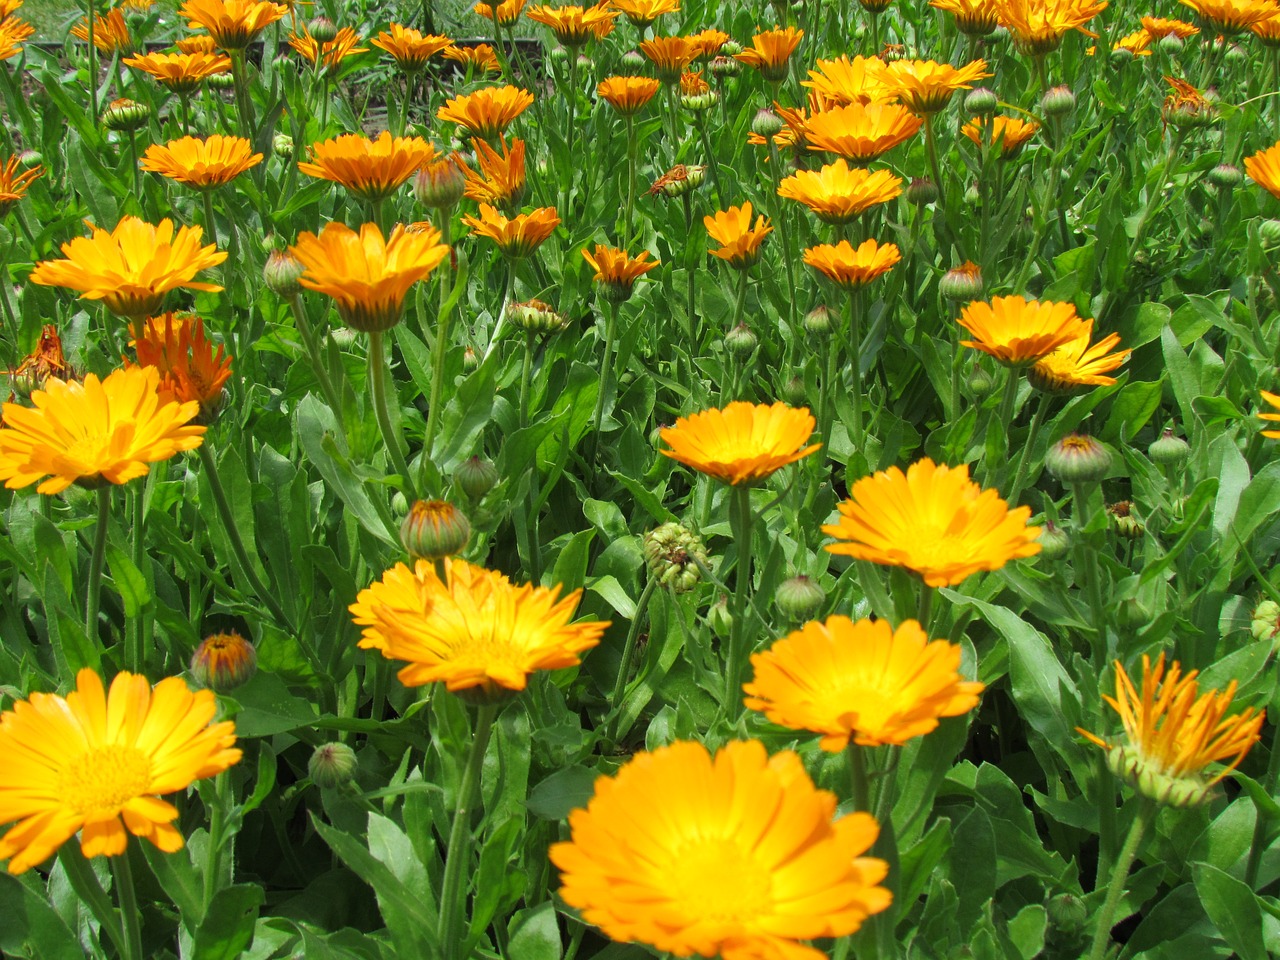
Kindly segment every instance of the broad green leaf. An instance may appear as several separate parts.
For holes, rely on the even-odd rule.
[[[53,960],[83,960],[84,953],[76,937],[45,899],[16,878],[6,873],[0,873],[0,949],[6,956],[39,958]]]
[[[1204,863],[1194,863],[1191,869],[1196,889],[1205,910],[1223,938],[1242,960],[1268,960],[1269,955],[1264,945],[1262,933],[1262,916],[1255,894],[1247,885],[1214,866]]]
[[[192,960],[236,960],[252,940],[260,906],[264,901],[264,889],[256,884],[239,884],[222,889],[214,897],[195,934]]]

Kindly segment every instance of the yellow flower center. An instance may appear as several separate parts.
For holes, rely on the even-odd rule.
[[[672,903],[695,905],[699,916],[713,922],[750,924],[759,917],[773,911],[771,874],[732,839],[711,837],[699,840],[684,850],[673,865],[669,880]]]
[[[59,778],[58,793],[62,803],[88,819],[114,816],[126,802],[147,794],[151,783],[150,761],[146,754],[134,747],[118,744],[110,744],[98,747],[82,754],[67,765]]]

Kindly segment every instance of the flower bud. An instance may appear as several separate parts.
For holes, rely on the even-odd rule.
[[[646,533],[643,538],[643,552],[649,575],[677,595],[691,590],[701,579],[700,563],[704,566],[707,562],[707,556],[702,542],[698,536],[678,523],[668,522]]]
[[[1097,483],[1107,475],[1111,461],[1111,455],[1098,441],[1088,435],[1070,434],[1051,447],[1045,459],[1045,465],[1051,474],[1063,483],[1071,485]]]
[[[102,115],[102,122],[109,129],[115,131],[134,131],[146,125],[150,116],[150,111],[146,104],[126,98],[121,98],[111,102]]]
[[[1160,465],[1173,466],[1180,466],[1189,458],[1191,450],[1189,444],[1183,439],[1176,436],[1172,427],[1165,429],[1161,436],[1148,447],[1148,454],[1152,461]]]
[[[722,55],[712,59],[708,68],[713,77],[721,79],[737,76],[743,68],[743,64],[729,56]]]
[[[272,146],[273,154],[277,157],[286,161],[291,159],[294,154],[294,142],[292,137],[283,133],[278,133],[273,137]]]
[[[1070,539],[1067,533],[1051,520],[1046,521],[1036,542],[1040,547],[1040,557],[1051,561],[1059,559],[1066,554],[1070,546]]]
[[[306,26],[306,30],[317,42],[322,44],[332,42],[337,36],[337,27],[330,19],[324,16],[316,16]]]
[[[979,365],[975,364],[968,379],[968,388],[976,398],[980,399],[989,395],[994,388],[994,381],[988,372]]]
[[[1259,226],[1259,237],[1263,250],[1268,253],[1273,253],[1280,249],[1280,220],[1268,219],[1261,222]]]
[[[1275,641],[1280,634],[1280,604],[1272,600],[1262,600],[1251,614],[1250,632],[1255,640],[1271,639]]]
[[[1144,534],[1145,530],[1144,526],[1132,512],[1132,503],[1128,501],[1120,501],[1107,506],[1107,511],[1111,518],[1113,527],[1119,536],[1128,540],[1137,540]]]
[[[1171,56],[1181,53],[1184,47],[1184,41],[1175,34],[1171,33],[1161,38],[1158,45],[1163,52]]]
[[[968,206],[975,206],[979,204],[981,196],[977,187],[976,183],[971,183],[966,189],[963,198],[964,204]]]
[[[782,392],[784,399],[789,406],[798,407],[807,405],[807,390],[803,377],[793,376],[784,384]]]
[[[359,765],[354,750],[344,743],[332,742],[316,747],[308,761],[308,773],[311,780],[322,789],[334,789],[350,783],[354,778]]]
[[[208,88],[215,90],[229,90],[233,88],[235,81],[233,73],[229,72],[212,74],[206,77],[204,82]]]
[[[420,501],[415,502],[403,521],[400,530],[402,544],[407,552],[416,559],[436,560],[455,555],[461,551],[470,537],[470,524],[464,514],[450,503],[438,500]]]
[[[1121,67],[1132,61],[1135,57],[1133,51],[1127,48],[1122,47],[1112,48],[1110,55],[1110,63],[1116,67]]]
[[[624,74],[629,75],[640,75],[646,67],[647,59],[637,50],[633,49],[625,52],[621,58],[621,62]]]
[[[742,44],[735,40],[731,39],[722,44],[720,51],[722,55],[729,57],[734,57],[745,50]]]
[[[1209,171],[1207,178],[1210,184],[1221,190],[1231,190],[1240,184],[1243,178],[1241,170],[1236,166],[1224,163],[1216,166]]]
[[[416,200],[429,208],[439,210],[450,210],[462,199],[466,184],[466,180],[460,155],[455,153],[422,167],[415,176],[413,187]]]
[[[922,207],[936,202],[938,198],[938,187],[930,178],[913,178],[906,191],[906,196],[909,202],[918,207]]]
[[[1041,99],[1041,109],[1046,116],[1051,117],[1065,116],[1073,112],[1076,106],[1076,97],[1069,87],[1061,85],[1052,88],[1045,92]]]
[[[1063,933],[1078,933],[1084,930],[1089,916],[1089,910],[1081,899],[1069,893],[1063,893],[1051,898],[1046,906],[1046,913],[1050,926]]]
[[[529,333],[550,335],[565,329],[570,324],[570,316],[556,311],[547,303],[535,299],[530,301],[510,304],[507,309],[507,315],[515,326]]]
[[[804,575],[797,575],[786,580],[779,584],[775,596],[775,603],[780,612],[793,623],[800,623],[812,619],[818,612],[826,598],[825,592],[815,581]]]
[[[782,119],[771,110],[766,108],[758,111],[755,116],[751,128],[752,132],[761,137],[767,139],[780,133],[784,125]]]
[[[707,614],[707,621],[716,637],[726,641],[731,634],[733,625],[733,616],[729,609],[727,597],[722,596],[719,601],[712,605]]]
[[[730,354],[740,360],[747,360],[755,350],[758,344],[758,338],[745,323],[739,323],[725,335],[725,345]]]
[[[18,157],[19,164],[25,171],[42,165],[44,161],[43,155],[38,151],[32,149],[22,150]]]
[[[718,94],[713,90],[709,90],[699,94],[686,95],[682,94],[680,98],[680,102],[683,108],[692,112],[700,112],[710,109],[718,101]]]
[[[1176,775],[1166,773],[1136,748],[1124,745],[1113,745],[1107,755],[1107,767],[1114,775],[1126,782],[1140,794],[1161,804],[1179,808],[1199,805],[1209,798],[1213,786],[1192,775]]]
[[[550,51],[548,55],[552,62],[558,64],[563,64],[567,63],[570,55],[569,49],[561,45],[556,45]]]
[[[816,337],[826,337],[831,333],[832,324],[830,312],[826,305],[818,305],[805,315],[803,322],[806,331]]]
[[[480,363],[480,359],[473,347],[469,346],[465,348],[463,358],[463,366],[464,372],[472,372],[479,368]]]
[[[190,665],[190,671],[197,684],[220,694],[227,693],[247,683],[255,675],[257,664],[256,650],[253,645],[238,633],[233,632],[213,634],[202,641],[194,652]]]
[[[965,97],[963,103],[964,110],[968,113],[975,114],[979,116],[989,116],[994,115],[998,108],[998,99],[995,93],[986,87],[978,87],[971,90]]]
[[[981,298],[984,291],[984,283],[980,267],[971,261],[967,261],[961,265],[951,269],[939,280],[939,291],[944,298],[955,301],[973,301]]]
[[[497,469],[491,462],[478,456],[473,456],[458,465],[453,476],[454,481],[458,487],[473,504],[483,499],[498,482],[499,476]]]
[[[1128,597],[1120,602],[1116,609],[1117,624],[1122,630],[1131,631],[1136,631],[1148,625],[1151,621],[1151,612],[1142,602],[1135,597]]]
[[[290,299],[299,294],[301,290],[299,279],[306,268],[289,250],[271,250],[263,269],[263,279],[268,288],[279,296]]]

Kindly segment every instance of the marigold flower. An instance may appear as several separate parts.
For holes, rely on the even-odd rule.
[[[347,134],[314,144],[310,148],[311,162],[299,162],[298,169],[308,175],[338,183],[362,199],[375,202],[392,194],[411,178],[418,169],[435,159],[435,148],[421,137],[392,137],[389,131],[383,131],[375,141],[359,134]]]
[[[925,115],[939,112],[946,106],[954,92],[961,89],[971,89],[973,81],[992,76],[984,60],[973,61],[958,69],[948,64],[926,61],[904,59],[887,64],[880,76],[888,92],[915,113]]]
[[[773,229],[765,216],[759,216],[752,227],[752,205],[748,200],[741,207],[733,206],[726,211],[718,211],[712,216],[704,216],[704,224],[711,238],[721,244],[720,248],[709,250],[713,255],[728,262],[735,269],[744,269],[753,265],[759,260],[763,243],[766,237]]]
[[[1087,386],[1107,386],[1116,384],[1115,378],[1106,375],[1124,364],[1133,351],[1126,349],[1111,353],[1107,352],[1120,345],[1120,336],[1115,332],[1094,344],[1090,343],[1093,330],[1093,320],[1085,321],[1082,335],[1066,343],[1035,362],[1028,372],[1028,378],[1033,387],[1045,392],[1063,394],[1074,393]]]
[[[60,246],[65,259],[39,262],[29,277],[32,283],[66,287],[80,292],[83,299],[100,300],[115,314],[126,317],[138,317],[157,313],[168,291],[181,287],[212,292],[220,291],[222,287],[192,279],[202,270],[222,263],[228,254],[216,250],[215,245],[199,246],[203,231],[198,227],[180,227],[175,235],[172,221],[167,219],[154,226],[133,216],[125,216],[110,233],[90,224],[93,236],[76,238]]]
[[[214,54],[218,52],[218,46],[213,37],[206,34],[199,34],[175,40],[175,45],[180,53],[189,54]]]
[[[1154,38],[1144,29],[1140,29],[1121,38],[1113,43],[1112,51],[1126,51],[1136,56],[1151,56],[1149,48]]]
[[[1226,36],[1238,35],[1248,29],[1251,25],[1275,16],[1277,12],[1276,4],[1271,0],[1178,0],[1184,5],[1194,10],[1208,27],[1217,33]]]
[[[1014,159],[1025,145],[1039,132],[1040,126],[1037,122],[1024,120],[1018,117],[1002,116],[995,116],[985,119],[974,116],[960,131],[975,144],[982,148],[984,128],[989,133],[988,142],[999,149],[1003,159]]]
[[[19,173],[20,162],[17,156],[8,158],[0,169],[0,218],[2,218],[24,197],[31,182],[43,175],[43,166],[37,166]]]
[[[361,592],[349,609],[357,625],[364,628],[359,647],[379,650],[385,658],[409,661],[397,674],[404,685],[413,687],[442,680],[450,692],[471,691],[490,699],[525,688],[530,672],[577,666],[582,652],[597,645],[609,621],[570,622],[583,592],[579,589],[561,597],[561,586],[514,585],[506,576],[453,558],[446,564],[446,581],[441,581],[431,561],[418,560],[412,570],[402,562],[386,572],[380,580]]]
[[[605,100],[619,113],[625,116],[634,115],[648,103],[658,91],[661,85],[659,81],[652,78],[628,76],[611,76],[600,82],[597,87],[597,95]]]
[[[1211,123],[1215,115],[1215,107],[1196,87],[1178,78],[1165,75],[1164,80],[1169,84],[1171,91],[1164,101],[1162,107],[1162,117],[1165,123],[1181,128],[1197,128]]]
[[[901,260],[900,250],[895,243],[878,244],[874,239],[868,239],[855,249],[846,239],[835,245],[825,244],[805,249],[804,262],[818,271],[833,283],[851,290],[865,285],[887,272]]]
[[[61,339],[55,325],[45,323],[34,350],[22,360],[17,369],[11,372],[10,381],[12,390],[25,396],[33,389],[42,387],[49,378],[56,377],[62,380],[78,380],[79,376],[66,360]]]
[[[1068,31],[1075,29],[1095,37],[1083,26],[1108,7],[1108,0],[993,0],[1000,23],[1009,30],[1018,49],[1026,54],[1041,55],[1057,49]]]
[[[467,215],[462,218],[462,222],[472,228],[474,234],[492,239],[504,256],[518,259],[530,256],[543,242],[549,238],[561,221],[554,207],[538,208],[527,214],[519,214],[509,220],[492,206],[482,202],[479,206],[479,218]]]
[[[1091,336],[1092,324],[1079,318],[1072,303],[1029,300],[1016,296],[995,297],[991,302],[975,301],[964,308],[958,322],[977,339],[960,343],[989,354],[1003,365],[1017,367],[1028,366],[1067,344]]]
[[[452,46],[453,41],[445,36],[422,34],[419,30],[396,23],[391,23],[388,31],[380,32],[376,38],[370,41],[372,45],[387,52],[396,62],[399,68],[407,73],[414,73],[424,69],[430,58]]]
[[[23,6],[24,0],[0,0],[0,20],[7,18],[13,14]]]
[[[1260,391],[1261,398],[1276,411],[1280,411],[1280,396],[1266,391]],[[1271,422],[1280,422],[1280,412],[1263,412],[1258,414],[1259,419]],[[1280,430],[1263,430],[1262,436],[1273,439],[1280,439]]]
[[[649,261],[650,253],[646,250],[632,258],[626,251],[596,243],[594,251],[582,250],[583,257],[594,270],[594,281],[602,287],[608,299],[624,301],[630,297],[635,281],[661,264],[658,260]]]
[[[993,32],[998,23],[995,0],[930,0],[930,6],[952,15],[959,31],[968,36],[986,36]]]
[[[851,739],[860,746],[899,745],[936,729],[939,718],[961,715],[976,706],[985,684],[965,681],[960,674],[962,648],[943,639],[930,642],[917,620],[905,620],[895,631],[887,621],[832,616],[824,622],[812,621],[772,645],[766,652],[751,655],[755,679],[744,685],[746,708],[763,712],[773,722],[788,728],[822,733],[821,748],[833,753],[845,749]]]
[[[821,444],[804,446],[815,428],[815,419],[807,408],[792,408],[780,402],[767,406],[738,401],[720,409],[711,409],[678,419],[674,425],[660,431],[661,439],[671,447],[658,452],[729,485],[752,485],[767,478],[780,468],[801,459],[818,450]]]
[[[501,65],[494,48],[488,44],[477,44],[472,46],[452,46],[444,50],[442,56],[458,63],[465,69],[475,70],[485,73],[496,73],[501,71]]]
[[[1256,183],[1268,191],[1280,200],[1280,141],[1270,147],[1265,149],[1245,159],[1244,164],[1248,176]]]
[[[653,63],[658,76],[662,82],[673,83],[678,82],[680,76],[699,55],[701,50],[700,46],[686,37],[676,36],[672,37],[653,37],[639,44],[640,51]]]
[[[112,371],[104,380],[89,372],[82,383],[49,378],[42,389],[33,390],[30,396],[34,408],[7,402],[3,408],[3,426],[0,430],[0,477],[9,489],[21,489],[39,480],[38,494],[57,494],[74,483],[91,486],[104,482],[120,485],[149,472],[149,465],[201,445],[205,427],[190,423],[199,414],[199,403],[165,400],[158,393],[161,372],[151,367],[128,367]]]
[[[471,144],[480,168],[479,174],[467,167],[463,168],[466,184],[464,196],[486,204],[512,206],[518,206],[525,192],[526,178],[525,158],[526,146],[523,140],[516,138],[508,145],[504,138],[500,141],[501,155],[484,140],[472,139]]]
[[[501,87],[491,87],[481,88],[469,94],[450,99],[437,113],[438,119],[459,124],[475,136],[492,139],[504,133],[509,125],[533,103],[533,95],[527,91],[508,85]]]
[[[204,29],[208,32],[218,47],[228,51],[241,50],[248,46],[264,28],[288,15],[288,6],[267,0],[186,0],[179,12],[180,16],[188,18],[190,30]]]
[[[909,466],[906,473],[895,466],[859,480],[851,487],[849,498],[838,505],[839,523],[821,528],[839,542],[824,547],[829,552],[914,571],[931,587],[956,585],[975,572],[996,570],[1012,559],[1032,556],[1041,549],[1035,541],[1041,528],[1026,526],[1032,511],[1026,505],[1010,510],[995,490],[983,490],[969,478],[968,466],[937,465],[927,457]]]
[[[833,163],[824,166],[818,171],[800,170],[780,182],[777,193],[781,196],[802,203],[824,222],[832,224],[844,224],[850,222],[872,207],[892,200],[902,194],[902,180],[886,170],[871,172],[859,167],[850,168],[844,159],[839,159]]]
[[[1108,767],[1148,798],[1177,807],[1199,804],[1208,798],[1211,788],[1238,766],[1258,738],[1266,715],[1249,707],[1241,713],[1227,717],[1238,684],[1233,680],[1225,690],[1200,693],[1195,669],[1182,676],[1181,666],[1176,660],[1165,674],[1165,657],[1163,652],[1154,665],[1144,654],[1141,692],[1136,688],[1120,661],[1115,661],[1116,697],[1102,697],[1119,714],[1125,733],[1126,743],[1112,743],[1078,727],[1077,731],[1108,751]],[[1212,763],[1230,760],[1225,769],[1206,779],[1206,768]]]
[[[545,5],[536,5],[525,11],[528,19],[547,26],[561,45],[575,50],[592,38],[601,39],[613,28],[613,22],[620,12],[609,8],[607,3],[599,3],[590,7],[575,6],[553,7]]]
[[[324,69],[331,72],[336,71],[344,59],[348,56],[365,52],[369,49],[356,46],[362,40],[354,29],[348,26],[340,29],[332,39],[322,42],[311,35],[308,29],[304,26],[302,34],[292,33],[288,40],[290,46],[311,64],[321,63]]]
[[[891,95],[887,89],[884,80],[885,63],[877,57],[855,56],[851,61],[846,54],[838,58],[829,60],[819,59],[816,64],[817,69],[808,71],[808,80],[802,81],[802,85],[811,89],[837,104],[844,105],[856,102],[865,104],[880,100],[890,99]]]
[[[443,260],[450,248],[440,242],[440,232],[425,222],[412,231],[398,224],[386,240],[376,224],[364,223],[358,232],[339,222],[328,222],[318,236],[309,232],[302,232],[290,252],[307,267],[299,280],[300,286],[332,296],[342,320],[356,330],[367,332],[388,330],[399,322],[406,294],[412,284],[427,277]]]
[[[697,71],[685,71],[679,79],[681,97],[699,97],[711,92],[710,84],[703,78],[701,69]]]
[[[687,35],[686,39],[697,49],[697,58],[708,58],[713,57],[720,53],[724,45],[730,38],[728,34],[715,28],[708,28],[696,33]]]
[[[231,60],[223,53],[184,53],[172,54],[156,53],[135,56],[124,60],[124,64],[147,73],[172,92],[181,95],[188,95],[197,90],[202,82],[210,76],[231,71]]]
[[[1143,16],[1140,22],[1142,27],[1156,40],[1162,39],[1166,36],[1172,35],[1182,40],[1200,33],[1199,28],[1180,20]]]
[[[185,842],[174,824],[179,810],[157,797],[185,789],[193,782],[224,771],[240,760],[233,721],[214,722],[218,704],[212,691],[191,692],[181,678],[168,677],[152,688],[143,675],[117,673],[107,693],[98,674],[86,667],[76,675],[76,689],[65,697],[35,692],[0,715],[0,751],[11,759],[0,773],[0,823],[18,821],[0,840],[0,860],[8,859],[8,872],[17,875],[47,859],[79,830],[81,850],[86,857],[123,855],[129,832],[172,854]]]
[[[758,70],[767,81],[776,82],[785,78],[790,57],[797,47],[804,35],[803,31],[793,27],[785,27],[761,32],[752,38],[752,47],[734,55],[734,59]]]
[[[808,150],[833,153],[849,161],[862,162],[873,160],[915,135],[923,121],[903,105],[894,103],[878,103],[863,104],[855,102],[815,114],[808,119],[805,129]]]
[[[141,170],[157,173],[196,189],[209,189],[224,185],[262,161],[264,155],[253,152],[248,139],[232,136],[226,137],[214,134],[204,140],[188,136],[163,144],[153,144],[148,147],[141,162]]]
[[[679,0],[612,0],[612,6],[617,10],[625,15],[631,23],[642,30],[653,24],[663,14],[678,12],[680,8]]]
[[[122,11],[119,7],[114,7],[104,16],[95,16],[93,44],[100,51],[108,56],[119,53],[131,53],[133,48],[133,41]],[[83,17],[71,30],[73,36],[85,42],[89,42],[88,19]]]
[[[880,885],[889,867],[884,861],[864,856],[876,840],[879,827],[868,813],[856,812],[835,821],[837,796],[815,788],[798,757],[788,750],[769,758],[759,741],[734,741],[712,756],[700,742],[680,742],[632,757],[613,777],[599,776],[589,805],[570,814],[571,841],[553,844],[548,855],[561,872],[560,896],[614,941],[649,943],[658,951],[682,957],[696,954],[728,960],[821,960],[825,955],[797,940],[851,934],[870,915],[888,908],[892,895]]]
[[[199,404],[202,421],[208,423],[217,413],[223,400],[225,385],[232,373],[231,358],[225,355],[223,345],[218,345],[216,353],[205,334],[203,320],[195,316],[170,314],[149,318],[141,327],[141,336],[133,342],[139,366],[156,368],[161,374],[158,390],[162,400],[171,399],[181,403],[195,402]]]
[[[18,17],[10,16],[0,21],[0,61],[7,60],[21,53],[23,49],[22,45],[34,32],[34,28]]]
[[[478,1],[473,8],[474,13],[499,25],[510,25],[518,20],[528,0],[502,0],[502,2],[493,5]]]
[[[1280,7],[1278,7],[1274,15],[1266,19],[1250,24],[1249,30],[1265,47],[1272,48],[1280,47]]]

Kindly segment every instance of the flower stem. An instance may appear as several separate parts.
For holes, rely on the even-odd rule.
[[[440,267],[439,308],[434,346],[433,372],[423,453],[426,459],[431,457],[439,424],[444,385],[446,352],[450,342],[452,309],[447,308],[450,291],[450,257],[446,256]],[[440,220],[441,244],[451,246],[451,217],[447,212]]]
[[[732,602],[732,621],[725,678],[726,684],[724,707],[727,714],[738,695],[751,634],[746,629],[749,606],[753,541],[753,520],[750,502],[750,487],[746,485],[735,485],[730,488],[730,523],[737,550],[737,559],[735,571],[735,586]]]
[[[344,426],[344,415],[341,399],[333,384],[323,360],[314,331],[309,322],[302,299],[300,294],[295,294],[291,301],[296,327],[302,339],[315,375],[326,402],[332,410],[340,428]]]
[[[610,700],[610,713],[605,735],[605,742],[612,745],[616,742],[617,730],[626,684],[629,677],[641,626],[645,621],[647,609],[654,591],[658,584],[658,579],[649,577],[638,601],[625,643],[617,675]]]
[[[141,572],[145,564],[150,562],[145,551],[145,483],[141,479],[132,487],[133,503],[131,531],[131,558],[135,567]],[[128,618],[127,631],[126,664],[131,671],[145,674],[144,663],[144,637],[147,614],[146,610],[140,610],[136,617]]]
[[[933,605],[936,593],[936,589],[926,583],[921,582],[916,618],[922,629],[928,635],[932,617]]]
[[[1104,960],[1111,940],[1110,933],[1118,906],[1144,833],[1154,816],[1156,808],[1153,802],[1145,798],[1140,798],[1134,820],[1113,870],[1105,901],[1098,915],[1088,960]]]
[[[1027,437],[1019,457],[1012,484],[1009,489],[1006,500],[1011,506],[1016,505],[1024,484],[1032,452],[1046,416],[1052,396],[1048,393],[1042,393],[1032,420]]]
[[[126,952],[124,933],[119,916],[76,840],[73,838],[61,846],[58,852],[58,859],[65,871],[69,882],[78,899],[86,905],[120,955],[124,956]]]
[[[112,871],[117,899],[124,932],[124,941],[122,953],[123,960],[143,960],[144,956],[142,946],[140,916],[132,872],[127,852],[111,857]]]
[[[870,777],[866,760],[866,752],[869,748],[857,744],[851,741],[847,748],[850,766],[852,795],[855,810],[869,813],[872,809],[871,800]]]
[[[634,117],[628,113],[625,117],[627,161],[627,179],[626,202],[624,215],[623,248],[628,247],[631,242],[634,218],[634,210],[637,170],[637,149],[634,125]]]
[[[849,293],[850,327],[850,362],[852,366],[853,380],[852,406],[854,415],[852,442],[855,449],[861,453],[864,447],[863,394],[861,367],[862,321],[862,298],[861,289],[854,287]]]
[[[87,586],[85,632],[90,643],[96,643],[98,636],[98,619],[104,556],[108,529],[112,485],[105,483],[98,490],[98,511],[93,548],[91,552]]]
[[[522,531],[526,556],[526,564],[532,584],[541,583],[541,563],[540,540],[538,530],[539,473],[536,453],[530,468],[529,512],[527,520],[521,516],[521,511],[517,511],[516,522]],[[525,352],[522,367],[519,402],[519,422],[522,429],[528,427],[530,420],[529,410],[533,363],[536,347],[535,335],[530,331],[526,336]]]
[[[988,463],[984,462],[984,478],[990,482],[998,473],[1006,452],[1008,443],[1008,432],[1014,417],[1016,400],[1019,383],[1019,369],[1010,365],[1007,371],[1006,381],[997,415],[1002,448],[996,462]]]
[[[472,741],[459,788],[448,844],[440,906],[439,930],[444,960],[465,960],[460,949],[462,945],[466,892],[464,880],[471,857],[471,809],[478,791],[484,758],[498,706],[485,704],[478,708]]]
[[[705,154],[705,162],[711,177],[716,209],[720,209],[725,193],[721,185],[719,165],[716,160],[705,117],[705,112],[700,112],[697,116],[696,124]]]
[[[1245,882],[1251,889],[1255,885],[1263,854],[1267,846],[1268,820],[1261,808],[1256,808],[1254,833],[1245,869]],[[1273,796],[1276,790],[1277,778],[1280,774],[1280,726],[1273,729],[1273,736],[1267,769],[1262,784],[1268,795]]]
[[[734,330],[742,321],[749,279],[746,267],[739,269],[739,275],[734,312],[728,332]],[[729,378],[722,382],[722,406],[729,401],[738,399],[739,389],[739,369],[734,357],[727,358],[732,365]]]
[[[400,476],[405,495],[411,504],[417,499],[412,478],[400,444],[400,438],[393,429],[389,414],[386,381],[386,374],[389,363],[385,356],[383,332],[374,330],[369,333],[369,372],[371,397],[375,414],[384,443],[394,468]]]
[[[1082,484],[1072,484],[1073,513],[1077,530],[1075,539],[1074,550],[1077,570],[1084,575],[1092,623],[1097,635],[1097,643],[1095,647],[1095,666],[1101,667],[1105,654],[1104,646],[1105,634],[1105,610],[1102,597],[1099,566],[1095,549],[1085,541],[1084,532],[1089,524],[1089,486]]]
[[[224,770],[214,777],[214,789],[215,799],[210,815],[207,855],[202,887],[204,909],[206,914],[213,898],[221,887],[221,870],[222,838],[227,800],[228,772]]]
[[[212,190],[200,190],[202,200],[204,219],[203,225],[205,236],[208,242],[216,244],[217,240],[216,223],[212,199]]]
[[[232,72],[235,97],[242,135],[253,143],[255,139],[253,108],[248,88],[247,65],[244,50],[228,51],[232,62]],[[320,133],[323,135],[323,122]],[[326,96],[322,102],[327,102]]]
[[[600,389],[592,420],[592,454],[590,462],[595,463],[599,445],[599,439],[606,401],[609,391],[612,369],[611,365],[617,326],[617,321],[620,303],[613,299],[608,299],[609,308],[606,324],[604,350],[601,364]]]

